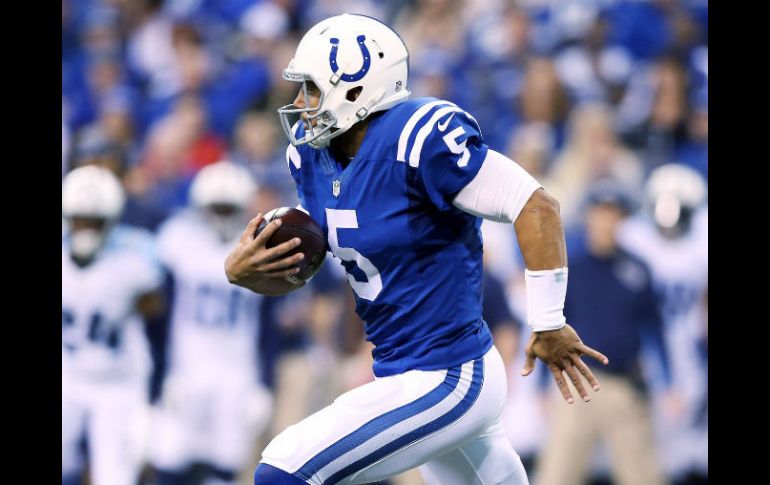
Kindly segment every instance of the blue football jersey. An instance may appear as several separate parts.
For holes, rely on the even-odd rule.
[[[300,203],[323,228],[331,251],[344,267],[356,299],[356,311],[365,323],[367,339],[374,344],[374,372],[376,376],[385,376],[413,369],[432,370],[451,367],[482,356],[492,345],[491,333],[482,318],[482,256],[481,219],[455,208],[452,203],[454,196],[475,177],[488,151],[475,119],[452,103],[432,98],[416,98],[402,103],[371,119],[365,138],[357,154],[344,169],[326,149],[317,150],[307,145],[288,146],[287,162],[298,189]],[[298,138],[304,129],[300,122],[295,128]]]

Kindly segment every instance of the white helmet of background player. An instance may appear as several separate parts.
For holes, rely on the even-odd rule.
[[[68,222],[71,253],[78,259],[88,260],[103,246],[108,232],[121,215],[125,204],[125,196],[121,183],[111,171],[100,166],[88,165],[74,170],[65,176],[62,185],[62,215]]]
[[[702,177],[692,169],[680,164],[667,164],[653,170],[646,184],[645,193],[649,210],[658,228],[662,233],[671,237],[677,237],[688,232],[692,218],[696,210],[702,207],[706,203],[707,189],[706,184]]]
[[[385,110],[407,99],[411,92],[407,89],[408,71],[408,53],[404,43],[397,33],[379,21],[363,15],[344,14],[323,20],[310,29],[301,40],[294,56],[283,73],[284,79],[301,83],[305,99],[305,108],[297,108],[293,105],[286,105],[278,110],[282,126],[292,144],[296,146],[307,143],[316,148],[328,146],[330,140],[344,133],[353,125],[375,112]],[[321,91],[318,108],[310,107],[306,81],[312,81]],[[307,113],[306,131],[302,139],[297,139],[292,129],[293,124],[302,113]],[[360,86],[361,92],[355,100],[349,93]],[[314,120],[315,126],[309,124]]]
[[[246,210],[253,200],[256,193],[257,187],[251,174],[247,169],[228,161],[221,161],[206,166],[199,171],[192,184],[190,191],[190,198],[193,205],[198,208],[203,210],[206,218],[223,240],[228,241],[236,237],[241,231],[248,217]]]

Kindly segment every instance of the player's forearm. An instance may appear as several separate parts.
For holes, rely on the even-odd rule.
[[[561,268],[567,266],[567,256],[565,239],[559,212],[559,205],[556,199],[547,194],[542,188],[532,194],[514,223],[518,241],[527,269],[533,271]]]
[[[486,159],[473,180],[457,194],[453,202],[455,206],[471,214],[487,219],[504,222],[514,222],[518,240],[526,265],[525,279],[527,288],[527,323],[536,331],[545,331],[558,329],[564,326],[563,308],[566,294],[567,274],[566,244],[560,218],[558,202],[544,191],[538,182],[512,160],[490,149]]]
[[[526,265],[525,276],[527,299],[527,323],[536,333],[560,329],[565,325],[566,321],[563,313],[567,287],[567,263],[566,244],[560,218],[558,201],[539,188],[527,202],[514,223],[518,241]]]
[[[304,286],[304,283],[296,284],[290,282],[286,280],[276,278],[248,279],[240,279],[228,277],[228,281],[232,284],[243,287],[261,295],[268,296],[281,296]]]

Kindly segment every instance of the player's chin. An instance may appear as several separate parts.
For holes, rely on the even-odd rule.
[[[306,128],[312,127],[316,127],[317,125],[317,119],[315,118],[310,118],[309,120],[309,116],[316,116],[314,115],[318,112],[313,112],[309,113],[303,113],[301,116],[302,120],[305,125]]]

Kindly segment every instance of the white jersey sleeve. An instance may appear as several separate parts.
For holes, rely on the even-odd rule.
[[[514,222],[529,199],[536,190],[542,187],[540,183],[515,162],[502,154],[491,149],[487,151],[486,157],[477,174],[456,196],[453,203],[456,207],[469,213],[490,220],[500,222]]]

